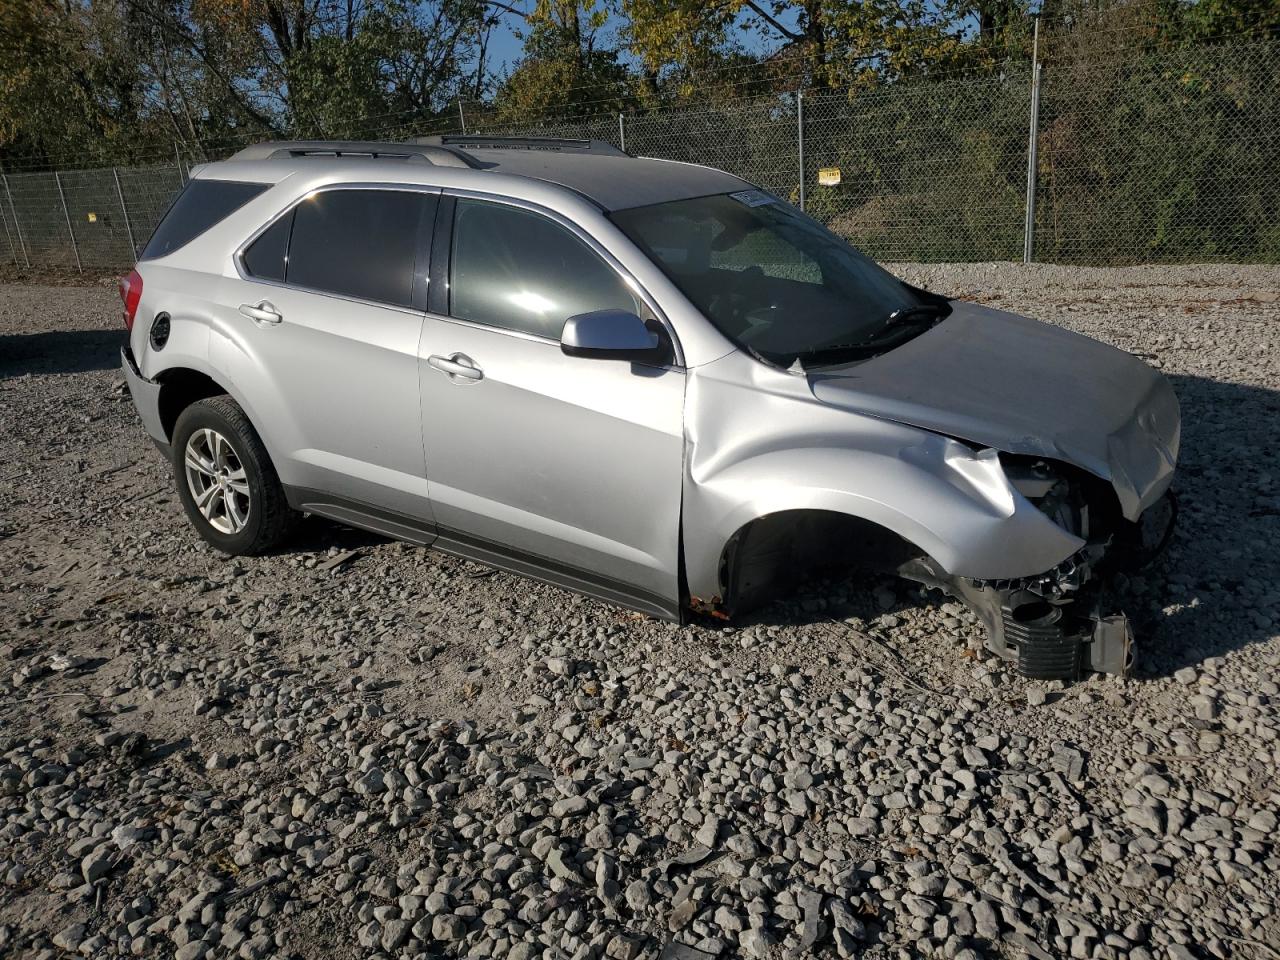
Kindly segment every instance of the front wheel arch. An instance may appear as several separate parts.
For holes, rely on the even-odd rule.
[[[895,573],[909,562],[928,557],[927,552],[896,532],[863,517],[824,509],[791,509],[759,516],[740,526],[722,547],[719,566],[720,596],[716,608],[731,615],[746,613],[773,599],[785,596],[807,576],[826,568],[847,573]]]

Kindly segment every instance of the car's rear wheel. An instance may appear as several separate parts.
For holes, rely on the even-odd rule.
[[[173,468],[179,495],[190,521],[203,538],[220,551],[236,555],[263,553],[280,543],[298,515],[290,509],[278,477],[261,440],[241,408],[228,396],[215,396],[191,404],[178,417],[172,438]]]

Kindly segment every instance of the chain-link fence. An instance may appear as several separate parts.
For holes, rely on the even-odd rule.
[[[894,260],[1009,260],[1021,257],[1027,170],[1029,76],[968,79],[906,85],[849,99],[830,94],[805,97],[805,134],[806,210],[876,257]]]
[[[1009,64],[999,73],[906,80],[861,91],[814,90],[747,97],[701,106],[518,124],[471,118],[470,133],[593,138],[620,145],[630,153],[722,167],[790,200],[879,259],[928,261],[1030,260],[1102,264],[1149,262],[1280,262],[1280,41],[1255,39],[1141,52],[1118,50],[1087,54],[1050,46],[1038,78],[1031,61]],[[183,161],[198,154],[180,147],[178,160],[163,166],[7,174],[0,203],[8,255],[17,266],[112,267],[130,264],[190,171]],[[403,138],[422,132],[403,124],[379,130],[382,137]]]
[[[1046,64],[1042,72],[1042,100],[1039,121],[1035,259],[1063,262],[1280,262],[1280,44],[1270,41],[1179,49],[1145,56]]]
[[[185,181],[187,171],[176,162],[166,166],[80,170],[40,173],[12,173],[4,175],[0,192],[0,212],[10,259],[16,266],[85,269],[130,265]]]

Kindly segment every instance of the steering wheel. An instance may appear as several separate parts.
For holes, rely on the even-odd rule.
[[[741,334],[745,333],[751,325],[749,321],[751,314],[758,312],[760,308],[753,306],[754,299],[748,292],[755,281],[765,277],[762,268],[756,263],[736,273],[733,285],[726,289],[721,289],[712,295],[708,303],[708,311],[722,323]]]
[[[744,324],[738,335],[743,342],[750,343],[772,328],[778,317],[778,312],[775,305],[770,305],[758,307],[745,312],[743,316]]]

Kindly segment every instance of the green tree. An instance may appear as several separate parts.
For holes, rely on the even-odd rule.
[[[292,133],[316,136],[349,136],[437,116],[472,78],[469,71],[481,68],[475,55],[485,26],[486,5],[480,0],[194,0],[188,16],[179,18],[178,31],[185,31],[189,46],[199,46],[206,36],[222,40],[226,59],[259,105]],[[161,0],[134,0],[156,4]]]
[[[623,0],[633,50],[651,70],[697,61],[701,50],[729,48],[735,35],[751,34],[776,51],[772,56],[803,64],[810,83],[818,86],[866,83],[871,77],[892,77],[919,63],[947,59],[961,43],[947,10],[921,0],[866,0],[857,4],[844,0],[721,0],[709,4],[698,0]]]
[[[130,140],[145,134],[140,126],[149,109],[143,74],[133,56],[129,21],[122,8],[109,4],[70,3],[65,6],[44,0],[6,0],[0,32],[0,142],[9,152],[38,157],[66,154],[99,146],[127,145]]]
[[[1280,5],[1273,0],[1156,0],[1154,5],[1159,18],[1179,35],[1191,39],[1215,37],[1226,34],[1247,34],[1276,37],[1280,35]]]
[[[345,136],[392,134],[438,118],[465,87],[473,95],[487,90],[481,47],[494,19],[485,0],[5,0],[0,26],[0,152],[27,162],[71,164],[94,158],[122,160],[171,152],[174,140],[200,144],[212,155],[252,138],[272,135]]]
[[[531,11],[521,15],[524,24],[519,28],[523,41],[523,56],[497,89],[496,104],[499,120],[526,120],[578,112],[603,112],[617,108],[629,99],[630,73],[620,60],[618,47],[611,42],[607,30],[612,10],[604,0],[538,0]]]

